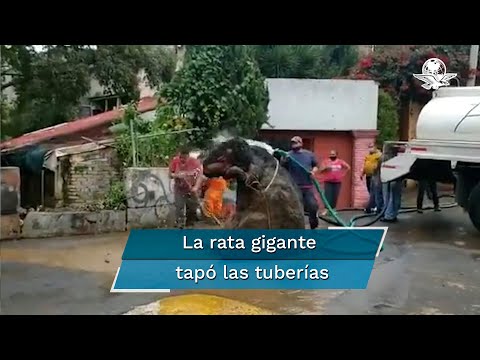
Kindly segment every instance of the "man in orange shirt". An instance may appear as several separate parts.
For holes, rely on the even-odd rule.
[[[214,178],[208,178],[202,175],[200,175],[193,189],[193,193],[200,197],[201,188],[205,189],[203,200],[203,212],[205,216],[218,220],[223,217],[223,196],[228,186],[227,182],[224,178],[220,177]]]
[[[178,227],[188,226],[192,226],[196,219],[196,212],[198,205],[193,189],[197,182],[199,175],[201,175],[202,169],[200,162],[196,159],[192,157],[187,149],[182,149],[178,156],[174,157],[171,162],[169,168],[170,172],[170,176],[174,181],[174,197],[176,212],[176,221]]]
[[[226,180],[221,177],[215,178],[208,179],[206,184],[207,188],[204,199],[204,209],[205,215],[212,218],[221,219],[223,216],[223,197],[224,193],[227,188],[227,184]]]
[[[228,186],[227,181],[222,177],[212,178],[208,178],[202,174],[200,174],[193,188],[192,192],[199,198],[201,197],[201,193],[203,192],[203,206],[202,211],[205,216],[213,219],[217,222],[224,217],[223,210],[223,196]],[[204,159],[205,154],[200,154],[198,158],[199,162],[202,163]],[[204,189],[204,192],[201,190]]]

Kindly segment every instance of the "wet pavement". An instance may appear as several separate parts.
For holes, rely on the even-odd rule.
[[[84,237],[6,241],[0,243],[1,261],[0,297],[2,314],[121,314],[125,313],[200,314],[480,314],[480,235],[469,222],[468,216],[459,207],[438,213],[428,212],[421,214],[404,214],[399,217],[399,222],[390,226],[384,249],[377,261],[367,290],[343,291],[211,291],[164,294],[111,294],[110,290],[128,234],[124,233]]]

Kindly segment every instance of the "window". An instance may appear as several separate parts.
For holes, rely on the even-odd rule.
[[[93,115],[93,110],[92,106],[87,105],[83,105],[81,106],[80,106],[78,118],[84,118],[89,117]]]
[[[116,108],[120,107],[122,104],[124,99],[122,99],[118,96],[107,96],[103,97],[91,98],[90,101],[93,107],[93,113],[94,115],[108,111],[114,110]]]

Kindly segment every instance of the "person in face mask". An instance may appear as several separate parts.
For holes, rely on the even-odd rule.
[[[378,166],[379,160],[382,154],[374,144],[370,144],[369,149],[369,153],[365,156],[364,163],[363,171],[361,177],[362,181],[366,177],[366,185],[369,192],[371,191],[371,183],[372,177],[376,170]]]
[[[324,175],[324,182],[325,196],[330,205],[332,209],[336,209],[337,203],[338,198],[340,193],[342,180],[345,175],[351,168],[349,164],[342,160],[338,158],[336,150],[331,150],[329,155],[329,159],[325,161],[322,167],[321,171]],[[321,215],[326,215],[328,210],[325,210]]]
[[[310,226],[311,229],[315,229],[318,227],[319,223],[317,215],[318,211],[318,204],[315,196],[312,178],[318,170],[318,163],[314,154],[307,150],[303,149],[303,141],[301,137],[296,136],[291,139],[290,146],[289,156],[282,160],[282,164],[289,172],[293,180],[298,187],[305,209],[308,214]],[[289,160],[293,158],[305,168],[310,172],[306,173],[296,162]]]

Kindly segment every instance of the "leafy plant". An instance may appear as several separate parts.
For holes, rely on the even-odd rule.
[[[235,129],[239,136],[253,136],[267,120],[268,103],[269,99],[267,86],[249,47],[241,45],[200,45],[188,47],[186,55],[184,65],[171,82],[162,88],[161,95],[171,106],[170,110],[176,119],[180,118],[200,131],[188,137],[191,144],[201,146],[205,145],[218,131],[226,129]]]
[[[141,119],[140,115],[137,110],[135,103],[131,103],[126,109],[121,123],[123,126],[115,138],[115,145],[119,158],[123,160],[122,167],[130,167],[134,166],[134,154],[137,167],[161,167],[168,166],[171,157],[175,154],[179,147],[187,142],[188,132],[178,132],[183,130],[190,129],[190,125],[187,120],[176,115],[172,107],[168,105],[160,105],[157,109],[156,118],[152,122]],[[133,127],[133,135],[131,130]]]
[[[377,139],[378,144],[382,145],[386,141],[394,141],[398,140],[399,134],[399,116],[396,103],[392,96],[383,90],[380,90],[378,100],[378,109],[377,126],[379,133]]]
[[[104,200],[100,203],[98,207],[105,210],[125,210],[126,206],[127,199],[124,184],[121,180],[114,180],[111,184],[108,192],[105,196]]]

